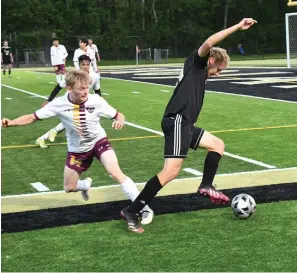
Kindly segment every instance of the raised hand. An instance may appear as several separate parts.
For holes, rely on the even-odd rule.
[[[243,19],[242,20],[242,21],[238,23],[239,30],[246,30],[250,28],[250,27],[256,23],[258,22],[252,18],[245,18]]]

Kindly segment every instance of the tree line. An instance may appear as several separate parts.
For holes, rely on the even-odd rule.
[[[276,53],[285,52],[285,13],[297,11],[297,8],[287,7],[287,0],[147,0],[11,0],[2,2],[2,38],[8,39],[18,50],[31,49],[43,50],[51,45],[51,39],[54,35],[60,38],[61,42],[71,51],[78,47],[77,41],[81,37],[91,37],[97,45],[103,57],[110,58],[133,58],[135,53],[135,45],[138,44],[140,48],[169,48],[171,56],[186,56],[189,52],[196,48],[211,34],[236,23],[245,17],[252,17],[258,20],[258,24],[248,32],[239,32],[232,36],[222,43],[223,47],[227,48],[230,53],[235,53],[238,44],[243,44],[246,52],[251,54]]]

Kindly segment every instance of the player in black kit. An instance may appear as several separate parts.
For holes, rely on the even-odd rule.
[[[165,141],[164,155],[165,159],[165,163],[162,171],[150,179],[136,199],[129,207],[124,208],[121,212],[122,218],[126,220],[129,230],[138,233],[145,232],[139,223],[138,216],[143,207],[151,201],[158,192],[164,186],[178,176],[184,160],[187,155],[189,148],[196,150],[198,147],[207,149],[208,153],[205,160],[202,182],[197,191],[198,194],[209,198],[213,202],[221,204],[225,204],[229,202],[229,198],[221,192],[215,189],[212,183],[218,168],[219,162],[224,152],[224,142],[201,128],[194,126],[197,119],[202,108],[205,90],[205,84],[208,77],[217,76],[228,65],[229,57],[227,53],[224,49],[213,46],[220,42],[233,33],[239,30],[246,30],[257,22],[251,18],[246,18],[239,23],[227,29],[221,31],[211,36],[203,43],[199,49],[189,56],[185,62],[173,94],[166,108],[162,121],[162,129],[164,133]]]
[[[3,75],[7,74],[6,73],[6,68],[8,65],[8,71],[9,75],[11,74],[11,70],[13,61],[13,57],[11,48],[8,45],[8,41],[6,40],[4,41],[4,45],[1,49],[1,61],[3,65]]]

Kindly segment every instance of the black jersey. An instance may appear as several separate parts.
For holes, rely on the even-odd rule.
[[[5,63],[9,63],[11,60],[11,56],[9,55],[13,52],[12,51],[11,47],[7,46],[9,47],[4,47],[4,45],[1,49],[2,57],[3,62]]]
[[[200,57],[198,54],[198,50],[197,50],[189,56],[185,62],[177,83],[176,87],[170,100],[167,106],[165,111],[164,116],[179,114],[183,116],[192,123],[194,124],[197,120],[202,107],[205,91],[205,87],[207,76],[207,68],[208,55],[204,57]]]

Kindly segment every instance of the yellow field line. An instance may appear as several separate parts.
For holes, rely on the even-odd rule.
[[[214,134],[217,133],[239,132],[246,131],[265,130],[272,129],[291,128],[297,127],[297,123],[292,125],[288,125],[272,126],[265,127],[245,128],[237,129],[221,130],[211,131],[209,132]],[[157,135],[151,135],[149,136],[129,137],[125,138],[121,138],[109,139],[111,141],[120,141],[131,140],[142,139],[155,138],[159,138],[163,136]],[[1,149],[10,149],[23,148],[38,147],[38,145],[34,144],[28,144],[24,145],[20,145],[6,146],[2,146]],[[62,143],[57,143],[47,144],[47,146],[56,146],[65,145],[68,143],[64,142]]]
[[[211,131],[211,133],[218,133],[235,132],[247,131],[262,130],[273,129],[288,128],[292,128],[297,127],[297,124],[293,124],[295,125],[287,125],[273,126],[263,127],[249,128],[235,129],[223,130]]]
[[[109,139],[109,141],[116,141],[133,140],[140,139],[157,138],[162,136],[156,135],[152,135],[150,136],[145,136],[133,137],[121,138]],[[9,149],[22,148],[39,147],[38,145],[34,144],[28,144],[24,145],[20,145],[6,146],[2,146],[1,149]],[[61,142],[63,143],[59,143],[45,144],[48,146],[56,146],[65,145],[68,143],[66,142]]]

